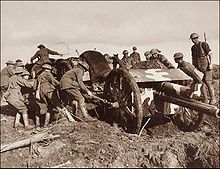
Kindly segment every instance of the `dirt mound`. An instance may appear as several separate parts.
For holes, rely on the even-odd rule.
[[[141,136],[126,133],[120,128],[116,126],[112,126],[105,122],[99,121],[88,123],[83,122],[71,123],[62,118],[59,122],[54,122],[47,128],[43,128],[26,131],[22,128],[18,130],[12,128],[13,117],[6,116],[7,122],[3,121],[1,123],[1,132],[2,144],[10,143],[23,138],[27,138],[38,133],[46,132],[53,134],[60,135],[60,138],[52,140],[48,140],[32,144],[33,146],[16,149],[2,153],[1,154],[1,167],[53,167],[64,163],[63,167],[128,167],[219,167],[219,131],[204,123],[198,131],[185,133],[175,129],[172,123],[169,123],[149,129],[153,134],[150,135],[147,130],[143,130]],[[159,127],[162,132],[159,132]]]

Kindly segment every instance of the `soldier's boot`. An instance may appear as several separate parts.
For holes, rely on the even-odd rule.
[[[20,113],[16,113],[15,119],[14,122],[14,126],[12,127],[16,128],[20,126],[21,126],[21,125],[20,121],[21,117]]]
[[[40,117],[36,115],[35,118],[35,125],[36,127],[40,127]]]
[[[209,104],[214,105],[217,101],[215,95],[214,87],[213,86],[211,82],[209,82],[208,84],[207,82],[208,91],[210,95],[210,99]]]
[[[30,127],[28,120],[28,115],[25,111],[25,113],[22,113],[23,121],[24,121],[24,125],[26,129],[31,129],[31,125]]]
[[[90,116],[84,106],[80,105],[79,106],[79,107],[83,117],[84,117],[85,121],[90,122],[97,121],[95,119]]]
[[[208,103],[208,98],[205,86],[204,82],[201,88],[202,102],[207,103]]]
[[[47,127],[49,125],[50,119],[50,113],[47,112],[45,115],[45,120],[44,127]]]

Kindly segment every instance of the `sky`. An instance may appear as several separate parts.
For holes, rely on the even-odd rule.
[[[107,53],[111,55],[118,53],[121,59],[123,50],[127,49],[131,54],[133,46],[136,46],[141,57],[144,61],[144,52],[153,48],[158,48],[174,65],[173,56],[175,52],[183,52],[187,61],[191,62],[191,53],[190,49],[193,44],[189,38],[190,34],[194,32],[199,33],[201,41],[204,41],[203,33],[206,33],[208,43],[213,53],[213,59],[214,63],[219,64],[219,1],[1,1],[1,70],[8,60],[22,59],[24,63],[28,62],[38,49],[37,46],[43,43],[46,47],[64,54],[63,58],[67,58],[71,56],[77,56],[76,49],[81,53],[87,50],[94,50],[94,48],[103,54]],[[61,58],[58,56],[49,56],[53,58]]]

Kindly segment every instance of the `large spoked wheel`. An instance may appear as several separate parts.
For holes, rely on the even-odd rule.
[[[119,69],[113,69],[109,74],[106,79],[104,89],[104,98],[110,102],[117,102],[119,106],[115,107],[107,106],[105,108],[105,112],[106,118],[111,119],[111,122],[115,122],[119,124],[126,132],[135,133],[137,134],[140,130],[143,117],[142,107],[139,87],[138,86],[134,79],[127,70],[122,68],[117,68]]]
[[[188,132],[196,130],[199,126],[202,120],[204,114],[197,111],[180,106],[178,109],[176,114],[172,116],[172,121],[178,128],[179,129],[185,132]]]

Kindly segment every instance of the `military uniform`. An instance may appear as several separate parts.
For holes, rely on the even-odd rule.
[[[7,98],[7,102],[14,106],[20,113],[27,113],[27,109],[25,104],[24,103],[25,101],[23,96],[22,95],[21,91],[21,87],[27,87],[32,88],[34,83],[32,82],[34,81],[28,81],[22,78],[21,76],[13,75],[10,79],[8,93],[9,91],[9,94]]]
[[[58,52],[50,50],[51,49],[45,48],[41,48],[41,49],[37,51],[33,57],[31,57],[31,61],[32,63],[34,59],[38,58],[38,62],[37,60],[32,68],[32,71],[35,71],[37,75],[42,69],[41,68],[41,66],[45,63],[46,63],[50,62],[49,55],[49,54],[54,55],[61,55]]]
[[[75,105],[78,113],[78,108],[85,119],[89,121],[93,121],[94,119],[91,118],[88,114],[86,109],[85,108],[85,100],[82,94],[85,93],[92,95],[88,93],[91,93],[87,88],[83,82],[83,77],[84,71],[81,69],[83,68],[72,68],[74,69],[70,70],[64,74],[60,81],[61,96],[62,98],[66,103],[67,104]],[[77,103],[73,102],[76,100]]]
[[[65,73],[61,79],[60,83],[60,87],[61,91],[65,91],[74,99],[79,102],[84,102],[85,100],[82,94],[81,95],[81,91],[85,93],[88,93],[89,91],[83,82],[83,80],[82,80],[84,72],[83,71],[81,68],[75,68]]]
[[[196,43],[195,41],[194,44],[191,48],[192,56],[192,62],[195,67],[201,72],[204,74],[202,81],[207,85],[210,96],[210,104],[215,104],[216,100],[214,90],[214,88],[212,84],[212,69],[209,68],[210,65],[208,56],[211,51],[210,47],[209,47],[208,43],[204,42],[201,42],[197,40],[199,36],[195,33],[193,33],[190,38],[194,41],[193,39],[196,39]],[[204,101],[205,102],[207,102],[207,95],[205,90],[205,85],[202,86],[203,89],[202,89],[204,96],[203,95]]]
[[[13,66],[6,66],[6,67],[2,69],[1,74],[1,90],[4,92],[6,92],[7,88],[8,88],[9,78],[14,75],[15,71],[14,73],[14,69]]]
[[[136,52],[134,52],[130,55],[131,61],[132,66],[133,66],[137,63],[141,61],[140,56],[140,54]]]
[[[179,63],[177,68],[179,68],[189,76],[192,77],[195,82],[196,83],[201,84],[203,83],[202,80],[195,71],[195,67],[188,62],[184,61],[180,62],[182,63]]]
[[[123,58],[121,60],[123,64],[124,67],[128,69],[130,69],[132,66],[132,62],[131,57],[130,57],[127,55],[123,56]]]
[[[59,81],[56,80],[52,74],[52,73],[44,71],[37,77],[37,82],[36,80],[35,88],[39,89],[40,91],[40,99],[38,102],[39,105],[41,110],[40,111],[41,114],[45,114],[48,110],[48,107],[52,108],[53,107],[62,107],[61,104],[61,103],[57,95],[56,89],[57,88],[55,87],[59,85]],[[51,106],[48,106],[49,105]]]
[[[167,60],[165,56],[161,54],[157,54],[157,56],[155,57],[151,56],[150,59],[150,60],[154,60],[155,61],[159,63],[157,64],[161,64],[161,63],[165,66],[167,67],[165,68],[171,69],[169,68],[174,68],[174,67],[168,60],[168,58]],[[163,67],[162,65],[161,68]]]

